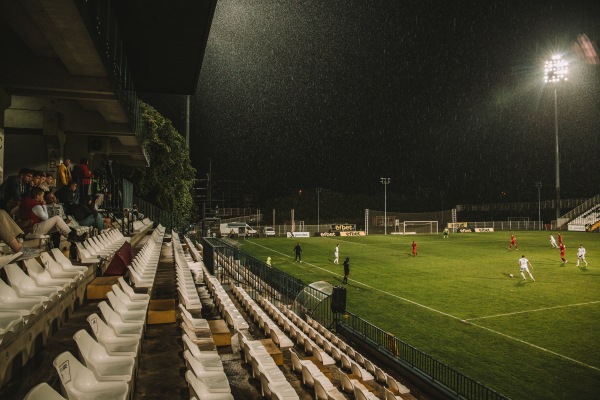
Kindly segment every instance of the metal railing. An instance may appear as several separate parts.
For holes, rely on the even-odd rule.
[[[333,327],[338,332],[347,337],[353,337],[393,363],[410,371],[420,378],[434,386],[449,397],[458,399],[505,400],[507,397],[453,369],[446,364],[402,341],[394,336],[352,313],[347,311],[342,318],[331,312],[331,297],[321,291],[305,284],[299,279],[267,265],[251,256],[239,250],[237,243],[222,239],[204,237],[202,241],[204,252],[204,262],[209,271],[223,281],[224,278],[249,287],[275,304],[282,303],[292,307],[301,316],[308,314],[324,326]],[[315,300],[303,300],[302,293]]]

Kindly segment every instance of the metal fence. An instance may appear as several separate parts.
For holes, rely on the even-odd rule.
[[[503,400],[507,398],[494,390],[468,377],[429,355],[413,347],[349,311],[340,318],[340,314],[331,313],[331,297],[319,290],[305,284],[301,280],[266,264],[239,250],[236,242],[231,240],[205,237],[202,241],[204,252],[204,263],[211,273],[222,281],[228,280],[252,289],[275,304],[284,304],[302,316],[308,314],[324,326],[331,327],[346,337],[353,337],[393,363],[410,371],[420,378],[426,381],[451,398],[485,400]]]

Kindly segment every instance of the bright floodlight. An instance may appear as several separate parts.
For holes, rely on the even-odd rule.
[[[568,68],[568,62],[562,59],[561,55],[554,55],[552,59],[545,62],[544,75],[544,82],[547,83],[558,82],[567,80]]]

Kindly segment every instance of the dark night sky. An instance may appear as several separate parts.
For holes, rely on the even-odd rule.
[[[585,33],[593,42],[600,43],[600,2],[582,1],[511,2],[507,1],[218,0],[196,95],[192,101],[192,160],[201,175],[207,172],[210,157],[215,179],[245,180],[257,188],[261,200],[293,188],[321,187],[345,193],[382,193],[379,177],[391,177],[388,193],[406,194],[422,188],[445,192],[449,204],[537,200],[534,181],[543,181],[542,198],[554,198],[554,107],[552,90],[542,85],[543,61],[559,50],[573,59],[571,49],[579,33]],[[600,66],[574,60],[570,81],[558,90],[561,163],[562,198],[588,197],[600,193]],[[181,97],[153,104],[183,130]]]

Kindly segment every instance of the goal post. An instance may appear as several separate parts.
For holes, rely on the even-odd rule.
[[[438,221],[403,221],[403,234],[409,233],[426,234],[438,234]]]

